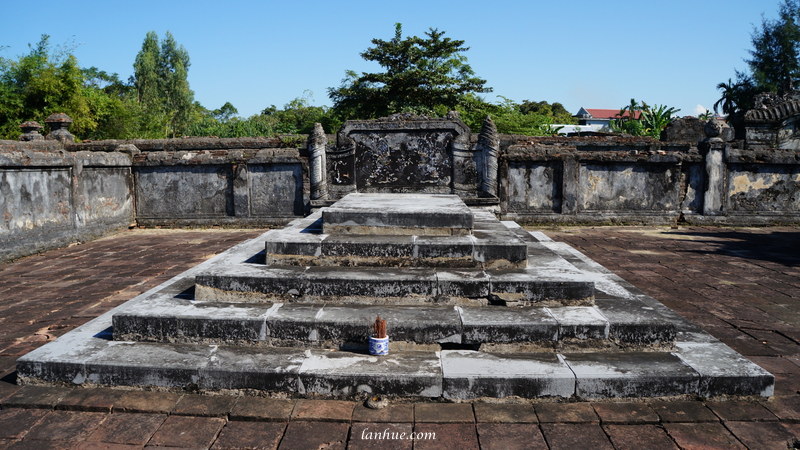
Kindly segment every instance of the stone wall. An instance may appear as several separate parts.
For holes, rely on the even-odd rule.
[[[114,229],[128,226],[134,221],[133,210],[132,180],[129,155],[118,152],[67,152],[55,141],[21,142],[0,141],[0,251],[0,262],[77,241],[94,238]]]
[[[695,146],[681,143],[664,143],[644,138],[590,137],[586,138],[533,138],[508,146],[502,154],[500,166],[500,188],[501,210],[506,218],[532,223],[553,222],[564,223],[676,223],[680,217],[701,212],[697,191],[702,191],[702,157]]]
[[[199,139],[194,148],[147,151],[135,155],[133,159],[133,171],[135,182],[136,218],[139,225],[188,226],[227,225],[234,226],[266,226],[285,223],[294,218],[303,216],[308,210],[309,197],[307,175],[307,159],[300,149],[287,147],[279,140],[264,139],[252,142],[252,148],[241,148],[241,141],[231,140],[226,144],[233,148],[221,149],[215,147],[222,140],[207,140],[213,150],[203,149]]]
[[[311,208],[308,157],[305,135],[277,138],[220,139],[212,138],[86,142],[77,144],[42,141],[26,142],[0,141],[0,261],[95,236],[134,223],[145,226],[273,226],[307,214]],[[800,223],[800,152],[788,149],[748,148],[741,142],[718,143],[707,147],[690,142],[663,142],[645,138],[598,137],[576,138],[538,138],[498,135],[499,149],[497,210],[503,218],[530,224],[555,223],[629,223],[672,224],[676,222],[751,225],[778,223]],[[473,134],[465,145],[474,148],[479,140]],[[333,147],[326,147],[329,158]]]

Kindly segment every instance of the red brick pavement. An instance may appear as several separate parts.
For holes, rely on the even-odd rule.
[[[199,448],[455,448],[783,448],[800,437],[800,235],[799,228],[738,229],[705,227],[660,228],[586,227],[545,231],[556,240],[567,242],[777,375],[776,396],[768,400],[744,399],[732,401],[657,400],[580,403],[468,404],[418,403],[393,405],[387,410],[372,411],[354,402],[222,397],[187,394],[16,385],[14,367],[16,358],[240,241],[258,235],[254,230],[136,230],[0,265],[0,448],[141,448],[145,446],[173,446]],[[395,440],[367,439],[375,436],[407,437]],[[436,434],[423,434],[411,441],[411,432]]]

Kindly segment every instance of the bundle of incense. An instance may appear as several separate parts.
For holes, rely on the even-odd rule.
[[[387,337],[387,325],[386,320],[380,318],[378,315],[373,326],[373,337],[382,339]]]

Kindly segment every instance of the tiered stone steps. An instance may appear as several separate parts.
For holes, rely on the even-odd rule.
[[[470,267],[406,267],[409,260],[393,260],[396,267],[380,267],[392,243],[374,234],[343,256],[363,251],[351,266],[297,265],[303,258],[269,258],[273,255],[309,256],[308,262],[318,261],[329,235],[319,225],[320,215],[296,221],[286,229],[273,231],[235,247],[21,358],[18,363],[20,381],[32,383],[53,382],[211,390],[258,390],[284,394],[347,397],[376,393],[392,396],[467,399],[486,397],[529,397],[584,398],[668,396],[772,395],[774,377],[570,247],[549,240],[543,234],[526,232],[513,223],[501,223],[483,211],[472,211],[474,230],[502,227],[502,240],[524,248],[527,268],[487,269],[493,258],[476,258],[474,239]],[[370,356],[363,351],[370,325],[377,315],[387,319],[392,346],[388,356]],[[387,232],[369,220],[344,216],[334,220],[359,232]],[[446,235],[424,237],[432,242],[469,236]],[[406,230],[414,223],[398,222]],[[412,234],[409,246],[419,243]]]

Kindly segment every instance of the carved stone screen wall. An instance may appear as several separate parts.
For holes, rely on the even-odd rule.
[[[470,130],[458,119],[442,119],[406,120],[402,115],[384,119],[365,121],[348,121],[338,133],[336,146],[327,149],[327,174],[328,190],[333,200],[352,192],[416,192],[457,194],[463,197],[477,197],[479,181],[473,148],[470,147]]]

